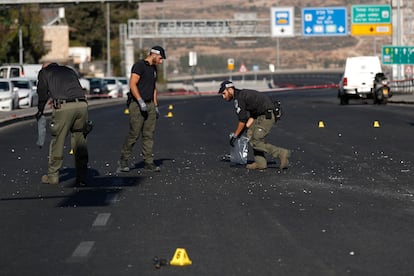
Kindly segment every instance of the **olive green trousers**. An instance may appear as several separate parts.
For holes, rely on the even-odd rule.
[[[265,138],[267,137],[275,123],[274,115],[272,112],[272,118],[267,120],[265,115],[259,116],[253,123],[248,130],[246,135],[249,139],[249,144],[253,149],[254,159],[257,164],[261,167],[267,167],[267,161],[265,157],[265,153],[272,155],[273,158],[278,158],[286,149],[275,146],[269,143],[265,142]]]
[[[53,109],[50,125],[51,139],[49,150],[48,177],[50,181],[58,183],[59,177],[59,170],[62,166],[63,160],[63,151],[66,138],[69,132],[71,132],[71,147],[73,151],[75,161],[76,173],[76,182],[86,182],[87,173],[88,155],[87,143],[82,131],[88,118],[87,102],[72,102],[62,104],[60,109]]]
[[[153,154],[153,150],[154,140],[153,140],[156,124],[156,111],[155,107],[154,102],[146,103],[147,107],[147,112],[143,114],[140,110],[138,103],[133,100],[129,106],[129,131],[127,137],[126,137],[121,150],[121,154],[120,161],[123,166],[127,166],[128,160],[130,159],[133,147],[141,135],[142,141],[142,146],[141,150],[143,159],[145,163],[149,164],[153,164],[154,160]]]

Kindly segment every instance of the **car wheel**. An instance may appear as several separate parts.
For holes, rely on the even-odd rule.
[[[347,105],[349,103],[349,99],[344,95],[341,95],[340,98],[340,104],[343,105]]]

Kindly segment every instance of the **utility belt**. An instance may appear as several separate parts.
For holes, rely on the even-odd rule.
[[[53,106],[55,109],[59,109],[61,108],[61,104],[64,104],[74,102],[86,102],[88,101],[84,98],[77,98],[73,99],[53,99]]]

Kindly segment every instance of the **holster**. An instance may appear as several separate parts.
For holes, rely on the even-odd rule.
[[[273,110],[275,118],[276,121],[280,119],[282,115],[282,112],[281,105],[280,101],[276,100],[273,102],[274,106]]]
[[[86,121],[83,127],[84,128],[78,129],[72,129],[72,132],[82,132],[85,138],[86,138],[88,134],[92,131],[93,127],[93,122],[91,120],[87,120],[89,121]]]

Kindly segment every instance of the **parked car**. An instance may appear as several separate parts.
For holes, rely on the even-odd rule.
[[[125,77],[119,77],[117,78],[119,82],[120,82],[122,87],[122,91],[123,97],[127,97],[127,94],[130,90],[129,83],[129,79]]]
[[[42,67],[42,65],[40,64],[9,64],[11,65],[6,65],[0,66],[0,78],[11,78],[22,77],[33,78],[37,78],[38,74]]]
[[[114,77],[107,77],[103,78],[103,82],[104,82],[108,90],[108,96],[112,98],[114,98],[123,97],[123,93],[122,86],[121,82],[116,78]]]
[[[93,97],[108,97],[108,88],[102,78],[86,78],[89,80],[90,92],[90,96]]]
[[[13,83],[8,79],[0,79],[0,110],[3,111],[10,111],[14,109],[18,108],[18,88],[13,86]]]
[[[19,108],[27,108],[35,106],[39,105],[38,104],[38,96],[37,92],[36,81],[35,79],[25,78],[14,78],[10,79],[13,84],[13,86],[18,88],[18,102]]]

